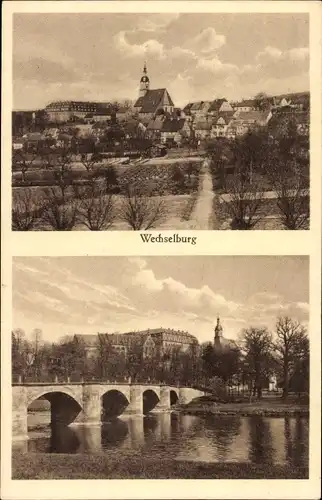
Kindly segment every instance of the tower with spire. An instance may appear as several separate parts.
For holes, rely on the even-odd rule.
[[[220,348],[222,343],[223,335],[223,328],[220,322],[220,318],[218,314],[217,318],[217,322],[216,326],[214,330],[215,335],[214,338],[214,344],[215,348]]]
[[[147,74],[147,66],[145,61],[143,69],[143,74],[140,81],[139,96],[140,97],[144,97],[149,90],[150,86],[150,82],[149,78]]]

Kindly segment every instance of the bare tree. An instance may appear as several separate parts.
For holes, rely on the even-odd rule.
[[[62,200],[65,201],[68,188],[72,185],[72,171],[71,173],[72,167],[71,163],[72,161],[72,156],[71,151],[67,149],[63,149],[57,156],[55,159],[55,165],[53,173],[55,178],[56,184],[60,191]]]
[[[15,231],[29,231],[35,229],[42,214],[43,208],[43,202],[42,198],[37,198],[37,195],[33,194],[31,189],[26,188],[14,195],[13,197],[12,202],[12,229]]]
[[[95,168],[97,164],[101,162],[101,155],[98,153],[92,153],[90,154],[82,154],[81,157],[81,162],[82,164],[86,169],[88,173],[92,172]]]
[[[288,162],[283,165],[277,162],[270,172],[270,180],[277,197],[276,203],[280,214],[280,219],[284,227],[289,230],[295,230],[306,229],[308,225],[310,216],[308,179],[302,173],[295,163]]]
[[[44,205],[43,210],[42,221],[53,230],[62,231],[70,231],[77,225],[78,219],[79,201],[72,198],[68,200],[54,188],[50,188],[46,190],[46,202]]]
[[[21,172],[21,176],[22,182],[26,183],[26,173],[31,167],[35,162],[38,157],[38,154],[30,153],[28,153],[24,151],[19,150],[14,152],[12,157],[12,161],[13,167]]]
[[[82,224],[92,231],[108,230],[112,225],[116,216],[114,199],[113,195],[105,195],[104,190],[91,188],[86,190],[81,199],[79,209],[79,218]]]
[[[299,323],[286,316],[287,317],[279,317],[276,326],[276,332],[277,338],[274,343],[274,347],[277,352],[279,361],[282,367],[283,375],[283,397],[287,399],[289,391],[290,378],[291,372],[295,364],[297,358],[302,348],[303,342],[306,336],[306,329]]]
[[[263,212],[264,196],[264,192],[262,188],[257,185],[246,180],[242,173],[238,173],[230,182],[227,182],[227,194],[222,196],[221,199],[222,205],[227,216],[232,218],[231,227],[237,230],[249,230],[255,227],[265,215]]]
[[[269,372],[270,366],[272,359],[272,339],[271,335],[266,328],[255,328],[251,327],[243,331],[242,335],[242,339],[244,355],[244,365],[247,366],[247,374],[253,384],[253,386],[249,394],[256,393],[258,398],[261,398],[263,384]]]
[[[140,189],[132,187],[128,185],[125,190],[125,194],[122,200],[119,216],[121,220],[125,222],[134,230],[147,230],[155,227],[164,220],[167,214],[166,206],[163,200],[144,193]]]

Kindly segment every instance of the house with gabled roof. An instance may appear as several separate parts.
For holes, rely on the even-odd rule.
[[[195,132],[195,136],[197,139],[204,140],[210,137],[212,125],[212,122],[208,120],[202,120],[204,121],[196,122],[194,123],[193,128]]]
[[[219,137],[224,137],[226,136],[226,132],[229,125],[233,119],[234,113],[233,109],[232,111],[223,112],[218,114],[213,120],[211,130],[211,136],[212,138]]]
[[[219,99],[215,99],[215,100],[211,102],[211,104],[208,109],[208,113],[213,116],[215,116],[220,113],[224,112],[233,111],[233,108],[225,98],[221,98]]]
[[[187,121],[183,118],[175,119],[177,118],[166,118],[163,123],[160,135],[161,137],[161,142],[164,143],[172,142],[178,145],[181,143],[183,136],[190,137],[191,133],[191,129]]]

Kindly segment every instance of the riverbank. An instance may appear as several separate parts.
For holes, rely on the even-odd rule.
[[[152,457],[148,454],[135,453],[132,449],[127,458],[120,461],[117,454],[97,454],[93,455],[85,454],[53,454],[13,453],[12,462],[12,479],[19,479],[146,479],[308,479],[308,467],[293,467],[286,465],[239,463],[214,463],[168,460],[156,456]]]
[[[300,416],[309,416],[309,404],[299,403],[295,401],[284,402],[281,398],[269,398],[258,401],[249,402],[249,401],[223,403],[207,400],[207,397],[194,399],[191,403],[184,405],[178,406],[175,411],[181,413],[191,415],[228,415],[251,416],[255,415],[267,417]]]

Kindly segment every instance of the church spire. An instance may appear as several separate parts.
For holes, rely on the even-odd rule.
[[[215,338],[222,337],[223,335],[223,330],[222,326],[220,322],[220,318],[218,314],[217,317],[217,323],[215,329]]]
[[[139,97],[144,97],[148,91],[150,87],[150,83],[149,78],[147,74],[147,65],[145,60],[143,68],[143,75],[141,78],[140,82]]]

